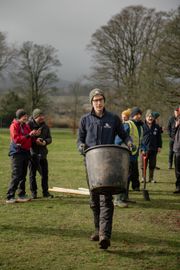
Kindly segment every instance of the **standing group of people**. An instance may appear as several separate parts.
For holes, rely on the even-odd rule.
[[[86,168],[86,163],[85,150],[96,145],[113,144],[119,145],[124,144],[130,149],[130,160],[129,175],[127,181],[127,187],[126,191],[113,197],[112,193],[99,194],[92,190],[90,192],[90,206],[93,213],[95,230],[90,239],[93,241],[99,241],[99,245],[101,249],[107,249],[110,245],[114,207],[116,205],[127,207],[129,200],[129,187],[131,183],[133,191],[140,191],[140,185],[138,164],[139,154],[143,158],[145,156],[149,164],[149,177],[148,181],[156,183],[154,176],[154,171],[156,167],[156,158],[162,147],[162,139],[161,137],[162,129],[159,125],[157,120],[159,113],[147,110],[145,116],[145,122],[142,121],[142,110],[137,107],[123,111],[121,115],[121,119],[116,115],[106,110],[105,105],[106,98],[104,93],[101,89],[95,88],[89,94],[90,103],[92,107],[91,111],[83,116],[80,121],[77,144],[79,151],[84,157],[84,163]],[[12,177],[7,194],[7,203],[13,203],[17,201],[27,201],[25,184],[28,167],[29,169],[30,188],[33,200],[37,198],[37,189],[36,174],[38,171],[41,176],[41,184],[43,197],[53,197],[48,191],[48,165],[47,156],[48,152],[47,145],[51,143],[52,139],[49,127],[45,122],[45,118],[43,112],[39,109],[34,110],[29,120],[27,114],[22,108],[16,111],[16,119],[14,119],[10,127],[10,133],[11,141],[9,154],[12,164]],[[175,193],[180,193],[180,109],[178,106],[174,120],[171,119],[169,125],[170,145],[173,146],[173,153],[175,153],[176,189]],[[172,153],[169,162],[169,168],[172,168]],[[15,194],[18,189],[18,199],[15,199]],[[141,168],[144,169],[145,164],[141,162]],[[142,183],[146,180],[142,177]]]
[[[117,116],[109,112],[105,109],[105,96],[103,91],[96,88],[91,91],[89,96],[92,110],[81,118],[80,122],[77,145],[81,154],[85,156],[85,150],[95,145],[112,144],[116,144],[120,145],[123,143],[127,145],[131,151],[130,158],[129,176],[127,180],[127,188],[125,192],[115,196],[114,203],[112,194],[99,194],[92,190],[90,192],[90,206],[93,212],[95,230],[90,239],[93,241],[99,241],[99,245],[101,249],[107,249],[110,245],[110,241],[111,237],[114,205],[118,205],[127,204],[129,200],[128,195],[130,182],[132,185],[132,189],[135,191],[140,191],[140,186],[138,164],[139,153],[141,153],[141,158],[146,157],[146,164],[141,162],[142,171],[148,162],[149,165],[149,177],[148,182],[152,182],[157,183],[154,177],[154,173],[156,166],[157,155],[160,151],[162,147],[162,134],[163,130],[158,123],[158,118],[160,114],[151,110],[147,110],[145,116],[145,122],[142,121],[142,112],[140,108],[136,107],[123,111],[121,116],[122,120]],[[173,135],[175,139],[174,148],[174,152],[179,151],[176,155],[176,167],[177,177],[179,177],[180,155],[180,142],[179,119],[175,125],[175,129],[173,129]],[[177,190],[180,190],[178,181],[176,184]],[[86,158],[84,158],[85,168],[86,166]],[[142,176],[142,182],[146,181]],[[178,111],[180,115],[180,110],[178,107]]]
[[[128,202],[130,202],[128,195],[129,188],[130,182],[132,186],[132,190],[136,191],[140,191],[139,168],[139,152],[140,154],[142,174],[142,179],[141,183],[145,181],[143,172],[147,169],[147,165],[149,162],[149,178],[147,182],[157,183],[154,177],[154,172],[156,167],[156,163],[157,153],[159,153],[162,147],[162,136],[161,138],[162,129],[156,122],[156,118],[159,114],[148,109],[145,115],[145,122],[142,121],[142,110],[137,107],[133,107],[135,108],[125,110],[121,114],[122,119],[125,131],[129,134],[133,141],[134,148],[131,152],[130,157],[130,167],[128,180],[128,184],[126,193],[123,193],[115,196],[114,204],[121,207],[128,207]],[[115,139],[115,144],[121,145],[122,141],[117,135]],[[146,163],[144,163],[144,158],[146,159]]]
[[[12,172],[12,176],[7,193],[7,203],[14,203],[17,201],[21,202],[25,202],[31,199],[26,196],[26,180],[27,170],[29,166],[29,171],[30,189],[32,193],[32,198],[35,199],[37,198],[37,193],[36,172],[38,171],[41,176],[41,183],[42,187],[43,197],[53,197],[48,191],[48,170],[47,153],[48,155],[47,145],[51,143],[52,139],[49,127],[45,124],[45,118],[43,112],[39,109],[35,109],[32,114],[32,117],[28,120],[27,112],[23,109],[18,109],[16,112],[16,118],[12,122],[10,126],[10,139],[11,139],[9,155],[11,159]],[[15,194],[18,189],[18,197],[19,198],[15,199]]]

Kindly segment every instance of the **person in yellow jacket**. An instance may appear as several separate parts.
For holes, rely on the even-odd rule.
[[[130,182],[132,183],[132,189],[135,191],[140,191],[139,171],[138,166],[139,149],[140,145],[141,137],[143,132],[142,127],[143,123],[141,119],[142,117],[142,112],[140,108],[136,107],[135,107],[131,109],[130,119],[126,121],[125,120],[123,124],[125,130],[132,139],[134,147],[132,150],[130,157],[130,168],[129,172],[128,183],[127,192],[119,195],[115,196],[114,205],[117,206],[124,207],[128,207],[128,193]],[[117,135],[115,139],[115,144],[121,145],[122,141]]]

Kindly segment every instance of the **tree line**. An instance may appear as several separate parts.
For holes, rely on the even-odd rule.
[[[150,108],[158,110],[161,112],[166,112],[176,106],[180,97],[180,55],[179,51],[180,47],[180,7],[176,10],[169,12],[158,12],[154,9],[150,9],[142,6],[130,6],[125,8],[119,13],[111,18],[107,23],[96,30],[91,37],[87,48],[92,55],[93,61],[92,71],[91,75],[86,77],[92,85],[103,88],[106,92],[108,105],[113,110],[117,112],[126,108],[138,105],[143,109]],[[44,108],[49,106],[54,107],[49,102],[49,96],[57,90],[54,85],[59,79],[61,63],[58,57],[58,51],[50,45],[38,45],[30,41],[24,42],[20,49],[8,44],[6,34],[0,31],[0,77],[1,79],[7,72],[13,83],[11,90],[2,97],[0,101],[0,115],[1,119],[5,119],[5,124],[9,124],[16,108],[25,106],[30,113],[36,107]],[[66,104],[67,108],[71,108],[70,113],[72,119],[72,126],[75,127],[82,111],[82,103],[85,101],[80,98],[84,89],[87,94],[87,85],[83,86],[81,82],[75,82],[71,84],[72,94],[71,104]]]

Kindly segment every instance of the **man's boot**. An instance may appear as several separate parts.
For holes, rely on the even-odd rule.
[[[99,244],[99,248],[102,249],[106,250],[110,245],[110,239],[106,236],[102,235],[101,237],[100,235]]]
[[[96,228],[94,233],[91,235],[90,240],[93,241],[99,241],[99,228]]]
[[[149,182],[150,182],[156,183],[156,179],[155,181],[153,177],[154,177],[154,169],[149,169]]]

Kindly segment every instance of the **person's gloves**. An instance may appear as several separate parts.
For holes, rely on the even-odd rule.
[[[144,144],[143,146],[142,144],[141,148],[140,152],[141,150],[141,155],[143,156],[147,156],[148,153],[147,148]]]
[[[129,149],[131,152],[136,150],[137,149],[135,145],[131,142],[131,141],[127,143],[127,145]]]
[[[83,143],[81,143],[78,148],[79,151],[81,155],[85,155],[86,145]]]

